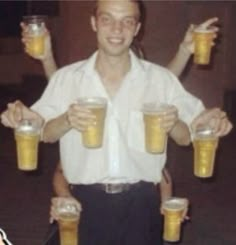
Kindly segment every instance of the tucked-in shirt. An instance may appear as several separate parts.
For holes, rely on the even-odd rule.
[[[142,110],[143,104],[148,102],[165,103],[176,106],[178,109],[179,118],[189,125],[193,118],[201,112],[204,108],[201,101],[186,91],[175,76],[165,68],[138,58],[130,51],[131,63],[131,68],[124,78],[118,91],[114,97],[110,98],[95,68],[95,64],[97,52],[92,55],[89,59],[81,61],[65,67],[56,72],[49,83],[42,96],[33,106],[32,108],[42,115],[46,121],[57,117],[68,110],[68,107],[80,97],[104,97],[108,101],[104,132],[103,147],[95,149],[85,148],[82,144],[81,132],[72,129],[65,134],[60,138],[60,154],[64,175],[69,183],[76,184],[109,183],[130,183],[142,180],[156,183],[160,182],[162,170],[166,161],[166,151],[162,154],[153,154],[147,153],[145,149],[144,124]]]

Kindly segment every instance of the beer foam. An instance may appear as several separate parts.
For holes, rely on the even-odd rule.
[[[193,31],[197,33],[199,32],[202,33],[213,33],[214,31],[214,29],[210,28],[206,29],[200,26],[201,27],[198,27]]]
[[[174,210],[179,210],[183,209],[186,205],[186,203],[185,199],[179,198],[173,198],[169,200],[168,200],[165,202],[163,207],[165,208],[163,209],[171,210],[176,211]]]

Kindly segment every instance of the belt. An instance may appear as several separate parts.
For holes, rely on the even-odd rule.
[[[106,192],[104,193],[112,194],[116,194],[129,191],[130,190],[134,189],[138,187],[143,183],[145,183],[142,181],[138,181],[140,182],[132,183],[115,183],[117,184],[109,183],[103,184],[101,183],[85,185],[70,185],[71,189],[73,189],[80,186],[85,186],[89,188],[100,190]]]

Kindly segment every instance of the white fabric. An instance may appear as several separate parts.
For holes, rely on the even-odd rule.
[[[202,111],[204,107],[200,101],[185,90],[175,76],[166,69],[146,61],[138,59],[131,51],[131,69],[124,79],[120,88],[115,97],[111,101],[97,73],[94,68],[97,53],[93,54],[89,59],[68,66],[59,70],[53,77],[41,98],[33,105],[33,109],[39,112],[47,121],[60,115],[66,111],[70,104],[80,97],[99,96],[105,97],[108,101],[108,106],[105,124],[104,141],[103,147],[99,149],[87,149],[81,145],[81,133],[75,130],[71,130],[60,139],[60,153],[64,174],[69,183],[77,184],[125,182],[135,182],[140,180],[149,181],[157,183],[161,181],[161,173],[166,161],[166,152],[162,154],[150,154],[145,152],[144,139],[144,126],[141,108],[144,102],[158,102],[171,104],[176,106],[179,111],[179,117],[188,124],[191,122],[194,117]]]

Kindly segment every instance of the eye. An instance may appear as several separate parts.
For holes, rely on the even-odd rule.
[[[109,25],[112,21],[111,17],[107,15],[103,15],[99,16],[99,17],[101,24],[105,25]]]
[[[126,27],[130,28],[135,26],[136,24],[136,19],[134,18],[125,18],[123,21],[123,25]]]

